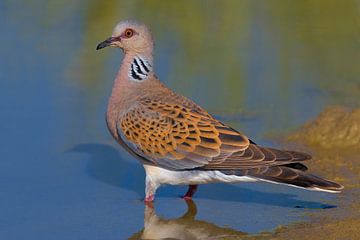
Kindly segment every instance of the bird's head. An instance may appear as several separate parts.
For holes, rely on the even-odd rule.
[[[115,27],[111,36],[104,41],[98,44],[96,49],[98,50],[110,46],[120,48],[125,52],[145,53],[151,53],[153,49],[153,42],[151,34],[147,27],[143,24],[138,22],[132,21],[120,21]]]

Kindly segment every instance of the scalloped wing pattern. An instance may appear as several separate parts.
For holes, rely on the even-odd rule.
[[[150,160],[155,164],[166,168],[179,170],[184,169],[201,168],[205,170],[242,169],[283,164],[310,159],[309,155],[292,152],[260,147],[254,144],[251,144],[248,138],[237,131],[213,118],[205,110],[186,107],[182,104],[170,103],[165,103],[159,100],[149,99],[144,99],[131,108],[120,120],[118,126],[120,134],[130,148],[137,153]]]

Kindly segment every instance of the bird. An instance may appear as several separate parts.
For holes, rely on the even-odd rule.
[[[162,185],[189,185],[188,190],[182,197],[186,199],[191,199],[195,193],[199,184],[218,182],[226,183],[263,181],[272,183],[283,184],[310,190],[322,191],[334,193],[342,191],[343,186],[339,184],[308,173],[308,169],[303,162],[312,158],[310,154],[288,150],[282,150],[258,145],[244,134],[219,120],[193,101],[186,97],[174,92],[160,81],[155,73],[154,66],[154,40],[148,27],[143,23],[132,20],[125,20],[118,23],[114,28],[111,36],[97,45],[96,50],[108,47],[120,48],[124,54],[122,62],[114,81],[106,112],[106,122],[108,129],[115,140],[141,163],[145,170],[145,202],[152,202],[157,189]]]

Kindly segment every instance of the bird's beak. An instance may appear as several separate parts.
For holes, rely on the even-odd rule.
[[[96,50],[97,50],[113,45],[111,44],[117,41],[118,41],[120,40],[116,37],[110,37],[108,38],[104,41],[98,44],[96,48]]]

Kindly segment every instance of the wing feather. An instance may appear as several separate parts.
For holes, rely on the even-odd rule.
[[[262,169],[262,167],[272,166],[310,159],[309,155],[305,155],[301,153],[260,147],[254,144],[244,135],[210,116],[206,111],[199,108],[192,108],[183,104],[164,102],[155,99],[144,99],[135,105],[126,113],[120,117],[117,126],[120,137],[132,151],[156,165],[174,170],[178,170],[200,168],[205,170],[256,169]]]

